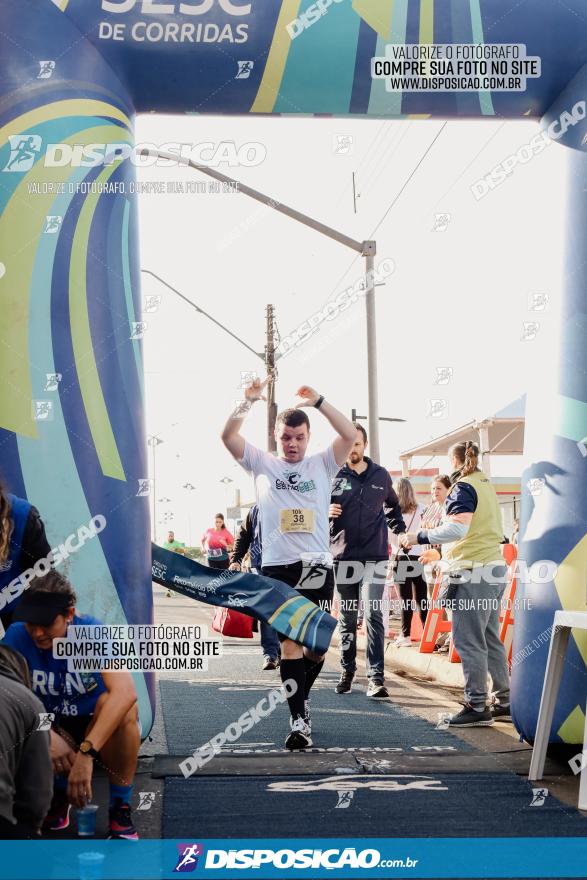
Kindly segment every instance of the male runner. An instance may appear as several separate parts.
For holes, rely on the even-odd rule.
[[[280,457],[261,451],[247,442],[240,433],[245,414],[257,400],[264,399],[263,390],[268,380],[255,379],[245,390],[245,400],[228,419],[222,434],[223,443],[245,470],[254,476],[263,537],[262,548],[262,574],[283,581],[326,610],[330,610],[334,587],[334,578],[329,543],[328,513],[332,479],[345,461],[355,440],[356,430],[352,423],[312,388],[304,385],[296,392],[300,400],[295,407],[278,414],[275,431]],[[293,679],[298,687],[288,699],[291,716],[291,730],[286,740],[286,747],[292,750],[312,745],[308,701],[309,692],[322,668],[325,658],[280,635],[282,654],[280,669],[282,681]],[[301,408],[312,406],[321,412],[339,435],[328,449],[316,455],[305,457],[310,435],[310,421]]]
[[[384,649],[385,635],[383,622],[382,603],[386,577],[385,564],[389,557],[387,527],[402,538],[406,530],[398,499],[388,472],[365,455],[368,442],[365,429],[357,423],[355,441],[346,464],[340,471],[333,485],[330,513],[331,521],[331,548],[335,561],[337,588],[341,598],[339,625],[342,675],[335,689],[338,694],[349,694],[356,671],[356,643],[358,611],[362,592],[366,593],[365,619],[367,628],[367,676],[369,680],[367,696],[374,699],[389,699],[389,694],[384,684]]]

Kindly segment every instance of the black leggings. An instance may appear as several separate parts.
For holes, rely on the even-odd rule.
[[[410,637],[411,626],[413,614],[413,602],[414,598],[418,605],[421,622],[424,626],[427,616],[427,603],[428,599],[427,590],[427,586],[425,578],[421,574],[406,576],[405,581],[398,584],[399,591],[402,602],[401,613],[402,635],[406,637]]]

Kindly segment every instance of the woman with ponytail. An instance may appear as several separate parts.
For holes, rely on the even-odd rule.
[[[479,448],[473,441],[455,444],[450,451],[453,470],[451,477],[452,488],[446,500],[446,516],[442,525],[432,529],[422,529],[416,534],[406,534],[405,546],[420,544],[442,544],[447,590],[446,597],[451,600],[453,641],[462,662],[465,684],[465,702],[463,710],[450,718],[449,725],[458,727],[489,726],[496,720],[510,721],[509,672],[505,648],[499,637],[499,617],[501,598],[505,589],[507,570],[501,552],[503,528],[497,495],[489,479],[478,467]],[[488,707],[488,672],[492,677],[493,703]]]
[[[38,510],[27,501],[12,494],[0,482],[0,621],[6,630],[12,621],[12,616],[20,597],[20,592],[6,588],[25,571],[33,567],[37,561],[48,556],[51,549],[46,537],[44,525]]]

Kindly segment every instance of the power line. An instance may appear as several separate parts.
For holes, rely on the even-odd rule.
[[[383,131],[389,121],[385,120],[377,131],[364,156],[361,160],[356,170],[357,175],[359,170],[367,160],[369,155],[382,131]],[[334,206],[337,207],[345,196],[351,184],[347,183],[344,187]]]
[[[389,143],[388,147],[382,154],[378,163],[372,168],[370,176],[363,186],[367,191],[377,180],[399,148],[410,130],[412,123],[408,123],[399,127],[397,131],[398,137],[395,144],[393,140]]]
[[[452,190],[487,147],[489,144],[497,135],[505,125],[503,121],[500,126],[491,134],[481,148],[465,167],[451,185],[437,201],[433,207],[433,211],[439,204]]]
[[[381,159],[385,154],[388,147],[398,133],[398,128],[392,124],[387,128],[383,137],[377,146],[369,160],[364,162],[362,167],[357,168],[357,175],[361,172],[364,178],[371,175],[374,169],[379,163]]]
[[[244,346],[258,357],[264,360],[264,355],[254,349],[247,343],[228,328],[196,304],[154,272],[147,269],[141,269],[142,273],[150,275],[156,279],[198,312],[202,314]]]
[[[375,234],[389,214],[418,170],[447,125],[446,120],[439,130],[411,173],[390,205],[387,209],[379,222],[370,234],[369,238],[373,238]]]
[[[444,122],[432,141],[409,176],[393,201],[386,211],[383,216],[370,235],[368,239],[373,239],[374,235],[388,215],[415,174],[430,151],[432,147],[448,123]],[[325,302],[330,301],[331,297],[337,292],[341,283],[349,273],[358,258],[358,254],[351,261],[337,281],[327,296]]]

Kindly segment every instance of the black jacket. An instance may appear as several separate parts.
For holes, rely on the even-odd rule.
[[[400,534],[406,530],[397,495],[393,489],[391,477],[384,468],[365,457],[368,468],[360,475],[346,465],[339,472],[333,482],[331,502],[342,505],[342,515],[330,520],[331,551],[336,560],[379,561],[389,558],[387,526],[396,534]]]
[[[258,509],[255,504],[249,511],[245,520],[242,524],[236,539],[230,561],[241,564],[246,553],[250,552],[251,567],[260,570],[261,564],[260,526],[259,522]]]

